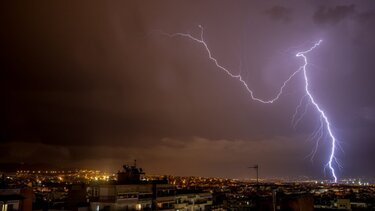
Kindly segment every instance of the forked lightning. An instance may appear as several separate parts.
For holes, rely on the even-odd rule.
[[[325,113],[316,101],[310,91],[309,87],[309,83],[307,71],[307,67],[308,63],[307,54],[313,50],[321,44],[322,40],[317,41],[314,45],[307,50],[296,53],[296,57],[301,57],[303,60],[303,64],[286,79],[274,97],[269,99],[262,99],[256,96],[253,90],[251,90],[240,74],[234,74],[226,68],[219,63],[216,58],[214,58],[207,44],[204,39],[204,31],[203,27],[199,25],[201,32],[199,38],[195,37],[188,33],[178,33],[170,34],[162,32],[162,34],[166,35],[172,38],[175,37],[181,37],[189,39],[203,46],[207,53],[209,58],[216,66],[218,68],[232,78],[237,79],[245,87],[247,91],[250,95],[251,99],[265,104],[271,104],[275,102],[279,99],[282,94],[285,87],[299,72],[303,72],[304,86],[304,90],[305,94],[303,98],[307,97],[317,111],[319,115],[320,123],[319,132],[322,134],[322,129],[324,125],[330,139],[331,143],[330,154],[327,164],[330,170],[335,183],[337,182],[337,177],[333,163],[333,162],[337,162],[335,157],[336,143],[337,142],[331,128],[331,125],[328,118]],[[313,154],[315,154],[318,145],[316,145],[314,149]],[[321,135],[318,136],[318,142],[322,135]],[[296,114],[292,116],[294,120]],[[299,119],[295,124],[298,124]],[[301,106],[302,100],[299,106]]]

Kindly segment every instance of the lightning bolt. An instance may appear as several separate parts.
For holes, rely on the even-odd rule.
[[[335,153],[336,147],[336,139],[332,131],[330,122],[324,111],[322,109],[318,104],[311,93],[309,89],[309,82],[307,74],[307,70],[306,68],[308,64],[307,56],[306,55],[317,47],[322,43],[322,40],[320,40],[314,44],[311,48],[305,51],[298,52],[295,57],[302,57],[304,62],[304,63],[301,67],[303,74],[305,82],[305,91],[310,101],[316,109],[319,114],[322,121],[325,125],[329,136],[331,141],[331,147],[329,159],[327,163],[327,165],[329,168],[334,179],[334,182],[337,183],[337,178],[334,167],[333,166],[333,162],[336,161]]]
[[[310,103],[306,103],[305,106],[304,110],[303,112],[297,120],[296,119],[297,116],[299,112],[299,109],[302,107],[304,100],[307,96],[307,94],[305,94],[301,99],[299,104],[296,108],[294,115],[293,113],[292,121],[292,125],[295,130],[296,128],[296,127],[301,120],[302,120],[304,116],[307,112],[309,104]]]
[[[226,68],[224,66],[220,65],[216,58],[213,57],[211,51],[208,46],[203,37],[204,29],[200,24],[199,27],[201,30],[200,38],[195,37],[190,34],[184,33],[177,33],[171,34],[163,32],[160,32],[163,34],[167,36],[172,38],[177,37],[182,37],[187,38],[196,42],[202,45],[205,49],[208,54],[209,59],[213,61],[217,68],[221,69],[223,71],[229,76],[240,81],[250,95],[252,99],[261,103],[267,104],[271,104],[278,100],[287,84],[296,74],[302,70],[302,67],[301,67],[290,75],[283,83],[276,95],[273,98],[264,100],[255,96],[254,91],[251,90],[246,82],[245,82],[240,74],[234,74]]]
[[[326,165],[330,168],[335,184],[337,181],[337,177],[333,166],[333,162],[337,162],[335,155],[336,143],[336,139],[332,132],[330,123],[325,113],[318,104],[311,93],[309,89],[309,81],[307,75],[307,68],[308,62],[306,54],[307,54],[313,50],[321,44],[322,40],[320,40],[313,45],[312,47],[305,51],[298,52],[295,57],[302,57],[304,63],[285,80],[282,85],[278,90],[274,97],[267,99],[262,99],[256,96],[247,83],[243,79],[240,73],[238,74],[234,74],[229,70],[219,63],[217,59],[213,57],[212,53],[204,39],[204,29],[200,24],[199,27],[201,30],[200,37],[198,38],[188,33],[174,33],[172,34],[159,31],[162,34],[172,38],[180,37],[189,39],[203,46],[208,55],[208,58],[215,64],[217,68],[221,70],[225,73],[232,78],[237,79],[245,88],[248,93],[249,93],[252,100],[265,104],[271,104],[275,102],[279,99],[282,94],[284,89],[287,85],[294,77],[297,73],[302,72],[304,77],[305,85],[305,94],[301,100],[299,104],[293,117],[292,124],[294,121],[294,127],[296,126],[306,112],[308,105],[305,108],[305,110],[301,117],[295,122],[294,119],[298,112],[299,107],[301,107],[303,102],[304,98],[308,98],[317,111],[320,117],[320,125],[313,137],[318,136],[318,140],[314,148],[314,149],[310,155],[313,157],[317,150],[319,142],[323,135],[323,126],[324,124],[331,140],[331,148],[330,153],[329,160]]]

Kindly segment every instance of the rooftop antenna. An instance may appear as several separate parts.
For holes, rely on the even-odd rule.
[[[257,163],[256,165],[248,167],[248,168],[252,168],[256,170],[256,182],[258,186],[259,184],[259,166]]]

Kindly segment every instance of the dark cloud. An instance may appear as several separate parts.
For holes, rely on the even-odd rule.
[[[369,25],[374,23],[375,19],[375,13],[372,8],[367,5],[364,7],[359,8],[359,7],[353,4],[348,5],[328,6],[319,6],[315,11],[313,15],[313,19],[316,24],[327,24],[334,25],[346,21],[350,20],[363,25]]]
[[[375,20],[375,12],[372,10],[368,8],[363,8],[361,12],[354,4],[349,5],[329,6],[321,6],[314,12],[313,17],[314,22],[318,24],[337,24],[343,21],[350,20],[355,21],[360,24],[366,24],[373,23]]]
[[[292,9],[281,6],[275,6],[265,11],[265,15],[266,14],[272,19],[278,21],[288,22],[292,20]]]
[[[318,9],[314,12],[313,17],[314,22],[318,24],[336,24],[349,18],[355,15],[356,13],[356,6],[353,4],[349,5],[340,5],[332,7],[322,6],[318,7]]]
[[[29,161],[40,163],[45,163],[64,164],[71,159],[71,155],[69,149],[65,146],[48,145],[37,142],[13,142],[9,143],[0,143],[0,156],[1,160],[16,162],[31,162]]]
[[[301,159],[310,152],[314,144],[304,142],[314,129],[318,120],[311,106],[295,131],[289,123],[302,95],[303,85],[299,74],[287,86],[280,100],[268,106],[251,100],[246,90],[238,80],[229,77],[209,60],[203,46],[188,39],[173,39],[153,32],[160,30],[167,32],[187,32],[199,37],[199,23],[205,27],[205,39],[220,64],[236,74],[240,72],[257,97],[267,99],[275,95],[285,79],[302,63],[295,55],[297,51],[311,46],[311,40],[324,39],[322,45],[309,55],[311,89],[331,120],[335,132],[344,142],[345,151],[351,150],[351,144],[357,140],[363,141],[351,153],[353,160],[345,157],[342,163],[353,166],[360,161],[375,159],[371,153],[364,153],[365,158],[358,158],[361,152],[373,147],[373,109],[375,104],[373,76],[374,54],[373,27],[369,27],[373,21],[372,8],[366,7],[368,13],[358,12],[364,7],[325,5],[316,12],[316,23],[334,24],[353,17],[350,27],[321,27],[312,23],[310,13],[316,7],[303,3],[274,6],[276,2],[256,1],[244,1],[237,4],[227,1],[186,1],[182,2],[166,1],[143,3],[139,1],[110,3],[106,2],[85,4],[78,2],[70,3],[46,1],[38,3],[5,3],[0,9],[0,70],[0,91],[2,102],[0,106],[0,161],[48,161],[65,165],[119,168],[122,162],[137,159],[150,171],[160,173],[240,176],[248,174],[238,170],[250,163],[259,162],[267,168],[268,176],[301,174],[320,175],[326,156],[323,144],[316,157],[317,166],[308,165],[309,161]],[[374,174],[370,164],[365,164],[359,173]],[[359,37],[362,42],[353,42],[352,37]]]
[[[359,110],[359,114],[360,118],[364,118],[362,119],[375,123],[375,107],[365,107]]]
[[[70,163],[66,166],[71,168],[81,166],[88,168],[97,168],[115,171],[125,162],[132,162],[135,158],[141,166],[149,173],[154,174],[167,174],[190,175],[212,176],[219,175],[225,177],[248,177],[249,172],[246,167],[252,163],[257,163],[263,166],[262,175],[286,176],[288,174],[280,173],[281,166],[286,165],[291,165],[295,166],[288,171],[297,174],[306,174],[306,169],[303,169],[304,162],[296,158],[303,156],[306,152],[303,148],[303,143],[295,139],[283,137],[277,137],[271,140],[264,139],[251,141],[237,140],[214,140],[198,137],[191,137],[189,138],[181,139],[163,138],[156,146],[139,148],[140,147],[126,145],[118,147],[108,146],[68,146],[60,147],[37,143],[34,144],[17,142],[9,144],[1,144],[0,147],[8,152],[7,157],[18,160],[21,158],[25,161],[32,159],[38,162],[43,162],[47,155],[50,163],[60,164],[63,161]],[[269,156],[265,159],[260,159],[263,154],[274,155],[276,156]],[[179,162],[173,162],[176,158]],[[254,152],[249,154],[249,150]],[[194,169],[190,166],[194,164]],[[225,166],[226,170],[222,171]]]
[[[357,14],[356,19],[358,22],[367,24],[368,23],[373,23],[375,20],[375,12],[371,11],[366,11],[368,12],[364,12]]]

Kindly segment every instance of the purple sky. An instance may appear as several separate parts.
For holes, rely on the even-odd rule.
[[[296,52],[309,48],[314,41],[324,39],[322,45],[309,55],[311,64],[308,68],[312,92],[328,116],[342,148],[337,156],[344,168],[338,172],[339,177],[352,176],[374,177],[375,122],[374,73],[375,59],[375,3],[371,1],[330,1],[159,1],[145,4],[137,1],[111,2],[60,2],[0,3],[0,51],[1,87],[0,158],[1,162],[15,162],[52,163],[64,166],[116,170],[135,159],[149,174],[200,175],[238,178],[253,177],[254,173],[245,167],[257,163],[261,166],[261,176],[268,177],[288,176],[295,177],[304,175],[319,178],[330,178],[328,171],[324,177],[323,167],[328,158],[329,140],[323,140],[313,161],[306,157],[314,147],[314,142],[306,140],[318,125],[317,112],[311,106],[295,130],[290,121],[303,93],[303,82],[301,73],[285,88],[285,93],[277,103],[266,105],[251,100],[241,83],[227,76],[209,60],[203,47],[187,39],[169,38],[160,34],[160,30],[170,33],[181,32],[199,36],[198,24],[205,27],[205,40],[219,63],[235,73],[240,72],[257,96],[264,99],[272,98],[287,77],[297,69],[303,61],[295,56]]]

